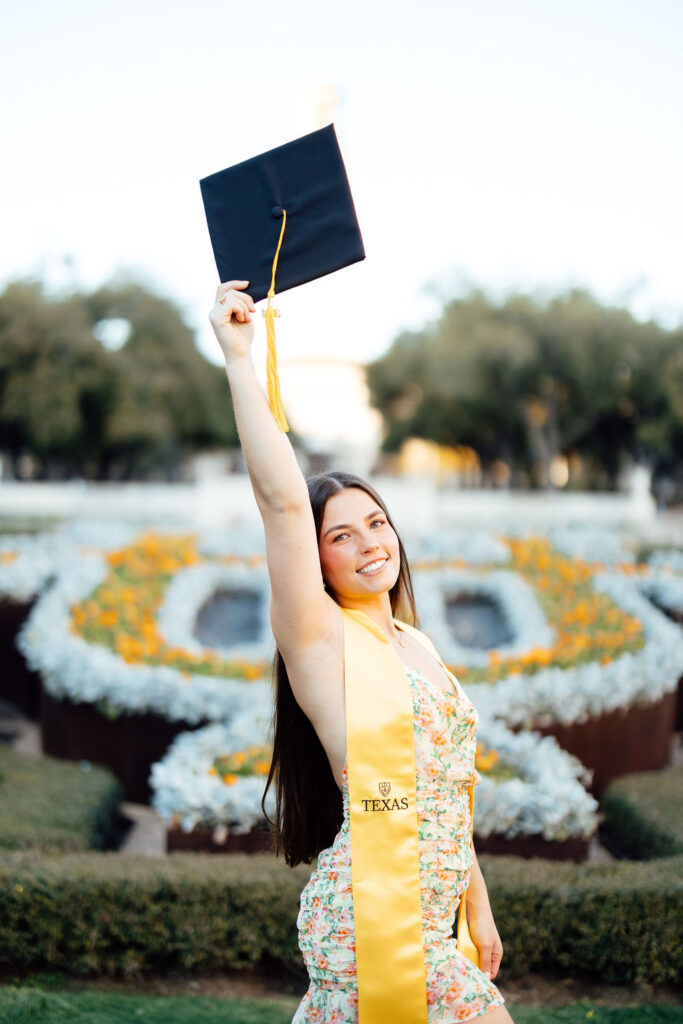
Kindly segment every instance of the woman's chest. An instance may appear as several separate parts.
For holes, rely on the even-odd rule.
[[[416,742],[434,749],[447,759],[450,754],[456,759],[474,757],[478,719],[478,713],[463,691],[446,693],[438,687],[425,675],[415,670],[409,670],[407,674],[411,685]]]

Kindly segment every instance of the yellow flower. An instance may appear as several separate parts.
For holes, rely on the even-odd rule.
[[[118,613],[114,608],[100,613],[98,617],[98,623],[103,626],[110,627],[116,625],[118,621]]]
[[[227,785],[234,785],[238,781],[238,777],[236,774],[228,773],[222,776],[222,781]]]

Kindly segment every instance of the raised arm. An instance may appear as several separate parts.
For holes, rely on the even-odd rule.
[[[311,644],[330,628],[333,617],[340,613],[324,590],[315,527],[306,484],[287,435],[277,426],[266,397],[256,377],[251,356],[254,328],[251,315],[255,310],[254,302],[244,291],[249,282],[233,281],[220,285],[209,317],[224,354],[238,431],[248,471],[265,530],[267,561],[272,590],[271,621],[277,644],[285,656]]]

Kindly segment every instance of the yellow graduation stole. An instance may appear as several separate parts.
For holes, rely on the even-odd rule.
[[[403,665],[384,632],[364,613],[342,608],[344,628],[347,758],[356,957],[360,1024],[427,1024],[426,976],[422,930],[413,713],[410,684]],[[394,621],[428,649],[429,641],[419,631]],[[461,911],[466,930],[463,895],[458,917],[459,936]]]

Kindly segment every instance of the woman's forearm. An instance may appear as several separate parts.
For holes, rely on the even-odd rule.
[[[308,493],[304,477],[299,467],[291,444],[286,434],[281,432],[274,418],[267,399],[256,376],[250,353],[226,360],[226,373],[230,386],[237,429],[256,500],[260,510],[282,510],[308,503]]]
[[[490,904],[486,885],[474,851],[469,883],[466,893],[468,903],[474,909],[479,909],[490,908]]]

